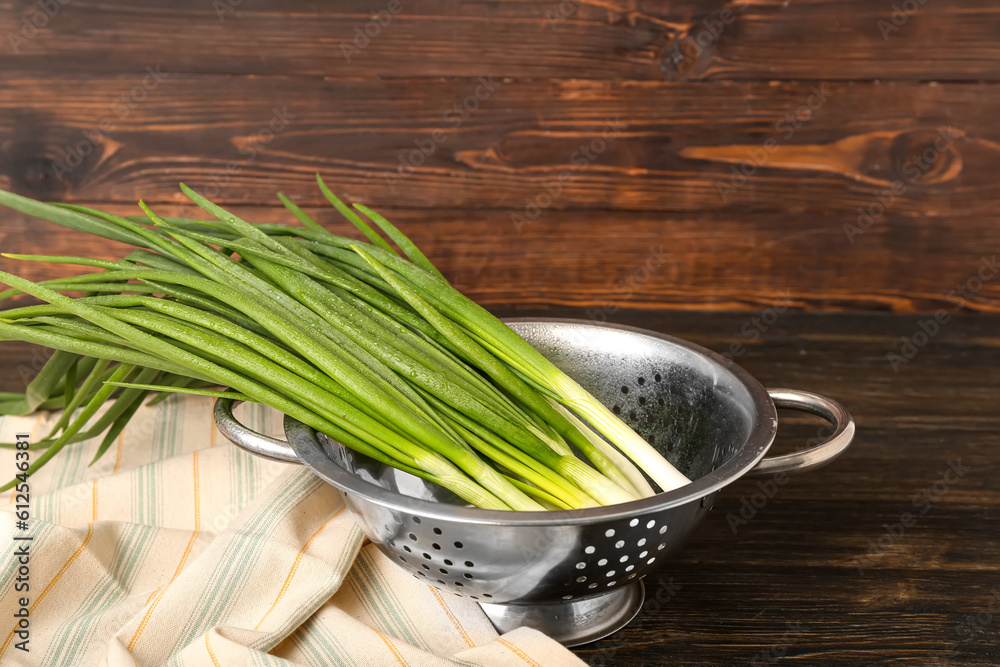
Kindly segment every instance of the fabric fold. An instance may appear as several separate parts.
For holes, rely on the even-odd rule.
[[[155,407],[142,407],[114,445],[97,464],[89,466],[100,439],[70,445],[30,479],[27,530],[17,526],[14,492],[0,495],[0,538],[7,544],[28,543],[29,591],[15,591],[22,563],[12,548],[0,560],[0,637],[0,664],[50,667],[191,665],[408,665],[544,666],[583,665],[572,653],[540,633],[525,628],[499,636],[475,602],[430,587],[401,570],[365,540],[338,492],[301,466],[262,460],[231,445],[214,429],[211,398],[175,395]],[[21,418],[0,418],[0,441],[11,442],[18,433],[31,433],[32,443],[42,439],[59,415],[42,414]],[[245,405],[240,417],[255,430],[280,435],[280,415],[264,407]],[[19,649],[16,619],[22,596],[28,600],[28,652]],[[14,449],[0,449],[0,476],[16,474]]]

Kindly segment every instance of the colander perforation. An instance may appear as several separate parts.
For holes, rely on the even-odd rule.
[[[597,638],[598,629],[626,623],[641,603],[641,580],[665,562],[702,520],[718,490],[755,466],[773,441],[776,412],[767,392],[753,378],[731,363],[689,343],[639,330],[559,320],[511,322],[516,331],[617,414],[694,482],[678,490],[619,505],[573,511],[507,512],[470,509],[444,490],[365,458],[289,419],[284,427],[295,456],[344,493],[345,501],[366,534],[390,560],[430,586],[481,602],[492,620],[503,617],[537,627],[547,627],[548,619],[584,614],[588,631],[570,632],[570,643],[581,637]]]
[[[516,603],[542,598],[569,600],[599,595],[647,575],[686,537],[706,508],[698,502],[665,507],[650,503],[618,516],[606,516],[543,529],[505,525],[502,518],[484,525],[470,524],[452,502],[430,485],[412,487],[399,473],[365,460],[335,443],[324,441],[322,446],[333,464],[364,479],[413,496],[414,506],[435,498],[438,510],[401,512],[353,493],[346,495],[351,509],[381,528],[368,536],[398,564],[429,583],[462,596]],[[558,328],[543,322],[519,332],[588,389],[691,478],[702,477],[733,456],[754,427],[752,418],[738,407],[752,398],[736,379],[720,383],[728,371],[720,365],[707,374],[704,356],[672,341],[611,329],[598,329],[596,335],[609,340],[574,341]],[[400,509],[410,503],[397,495]]]
[[[660,334],[626,327],[562,320],[509,320],[508,325],[633,427],[694,482],[673,491],[622,504],[573,511],[509,512],[472,509],[441,488],[365,459],[292,419],[285,419],[287,443],[252,432],[234,419],[231,399],[217,400],[215,418],[224,435],[243,448],[267,458],[304,463],[317,475],[339,489],[360,528],[392,561],[429,585],[477,600],[501,633],[523,626],[537,627],[570,647],[598,639],[625,625],[642,607],[642,579],[666,562],[709,511],[719,490],[748,473],[757,476],[803,472],[824,466],[844,452],[853,440],[855,423],[843,405],[817,394],[789,389],[766,390],[737,365],[698,346]],[[823,443],[794,454],[763,459],[777,430],[776,405],[819,415],[834,425],[834,433]]]

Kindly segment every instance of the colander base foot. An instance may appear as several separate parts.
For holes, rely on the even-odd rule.
[[[643,583],[640,581],[605,594],[588,598],[567,600],[556,603],[526,605],[508,604],[480,604],[494,626],[501,634],[525,626],[538,630],[568,647],[583,645],[606,637],[627,625],[639,612],[644,601],[645,593]]]

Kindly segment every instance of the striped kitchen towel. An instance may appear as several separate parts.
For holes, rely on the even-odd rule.
[[[451,665],[555,667],[584,664],[567,650],[538,632],[522,628],[499,637],[475,601],[444,594],[401,571],[364,539],[336,491],[302,467],[259,459],[231,445],[214,429],[211,398],[174,396],[154,407],[143,406],[104,457],[88,468],[100,439],[69,445],[28,482],[28,494],[0,494],[0,519],[0,664],[55,667],[159,665],[297,665],[410,666]],[[43,413],[24,418],[0,418],[0,442],[11,442],[22,432],[36,442],[44,436],[59,415]],[[241,418],[261,432],[280,432],[280,415],[260,406],[244,405]],[[17,473],[14,449],[0,449],[0,476],[5,482]],[[26,529],[17,513],[27,511]],[[29,450],[32,461],[42,452]]]

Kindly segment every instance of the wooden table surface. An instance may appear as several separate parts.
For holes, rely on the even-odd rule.
[[[742,333],[747,324],[759,333],[762,313],[692,313],[620,311],[612,320],[680,336],[722,353],[743,342],[738,361],[766,386],[807,389],[841,400],[858,420],[854,445],[830,467],[791,478],[778,488],[760,488],[757,480],[738,481],[721,493],[713,510],[687,546],[657,574],[647,578],[647,604],[630,626],[605,640],[575,650],[590,665],[736,665],[751,664],[866,665],[898,660],[906,664],[1000,665],[1000,459],[997,433],[1000,428],[1000,316],[957,315],[895,372],[885,356],[920,329],[927,316],[781,313],[755,342]],[[774,452],[791,451],[820,434],[821,420],[783,411]],[[6,344],[0,367],[0,390],[21,387],[18,366],[32,364],[28,347]],[[581,310],[505,311],[499,314],[585,317]]]
[[[885,357],[919,329],[926,316],[783,313],[770,327],[760,326],[762,313],[631,313],[617,313],[613,320],[689,339],[721,353],[742,342],[746,351],[735,359],[766,386],[807,389],[841,400],[857,419],[858,431],[853,447],[829,467],[792,478],[778,489],[761,488],[765,481],[741,480],[719,494],[715,507],[688,545],[655,577],[647,578],[647,606],[632,624],[617,635],[577,651],[591,665],[681,665],[772,664],[783,656],[786,664],[837,665],[907,661],[911,664],[1000,664],[1000,458],[997,433],[1000,421],[1000,317],[955,317],[896,372]],[[822,420],[782,410],[774,452],[789,452],[821,434]],[[741,333],[749,322],[752,330],[766,329],[756,343]]]
[[[289,220],[274,194],[280,190],[329,225],[335,221],[314,183],[318,171],[342,198],[371,205],[405,229],[449,276],[478,301],[493,307],[533,305],[587,308],[616,297],[615,278],[625,278],[661,247],[670,261],[628,293],[635,308],[757,310],[785,295],[800,309],[927,311],[948,306],[946,293],[999,247],[1000,89],[1000,12],[994,0],[618,0],[614,1],[438,0],[121,0],[63,1],[49,18],[34,0],[0,0],[0,25],[11,32],[0,44],[0,187],[26,195],[136,213],[139,197],[167,215],[186,202],[176,184],[183,182],[255,221]],[[89,244],[18,215],[0,216],[0,246],[26,253],[119,255],[119,249],[102,241]],[[1000,313],[1000,280],[983,285],[966,309]],[[40,278],[71,270],[0,260],[0,268]]]
[[[858,419],[857,442],[838,462],[766,493],[752,480],[725,489],[699,533],[650,586],[647,607],[625,631],[577,652],[593,665],[862,664],[1000,664],[1000,453],[1000,281],[975,277],[1000,246],[1000,125],[1000,10],[995,0],[638,0],[584,1],[310,0],[0,0],[0,189],[132,214],[141,196],[163,215],[191,212],[176,185],[184,181],[253,222],[289,221],[273,194],[280,189],[331,229],[346,231],[314,187],[317,171],[346,199],[372,205],[404,229],[459,288],[500,314],[537,313],[608,319],[671,333],[735,355],[763,384],[815,390],[843,401]],[[0,251],[121,257],[122,246],[70,234],[11,211],[0,211]],[[28,348],[5,343],[0,351],[0,389],[23,390],[19,368],[32,365]],[[817,436],[819,420],[784,413],[776,450],[789,450]],[[0,259],[0,269],[42,280],[77,269]],[[933,330],[935,309],[951,319]]]

